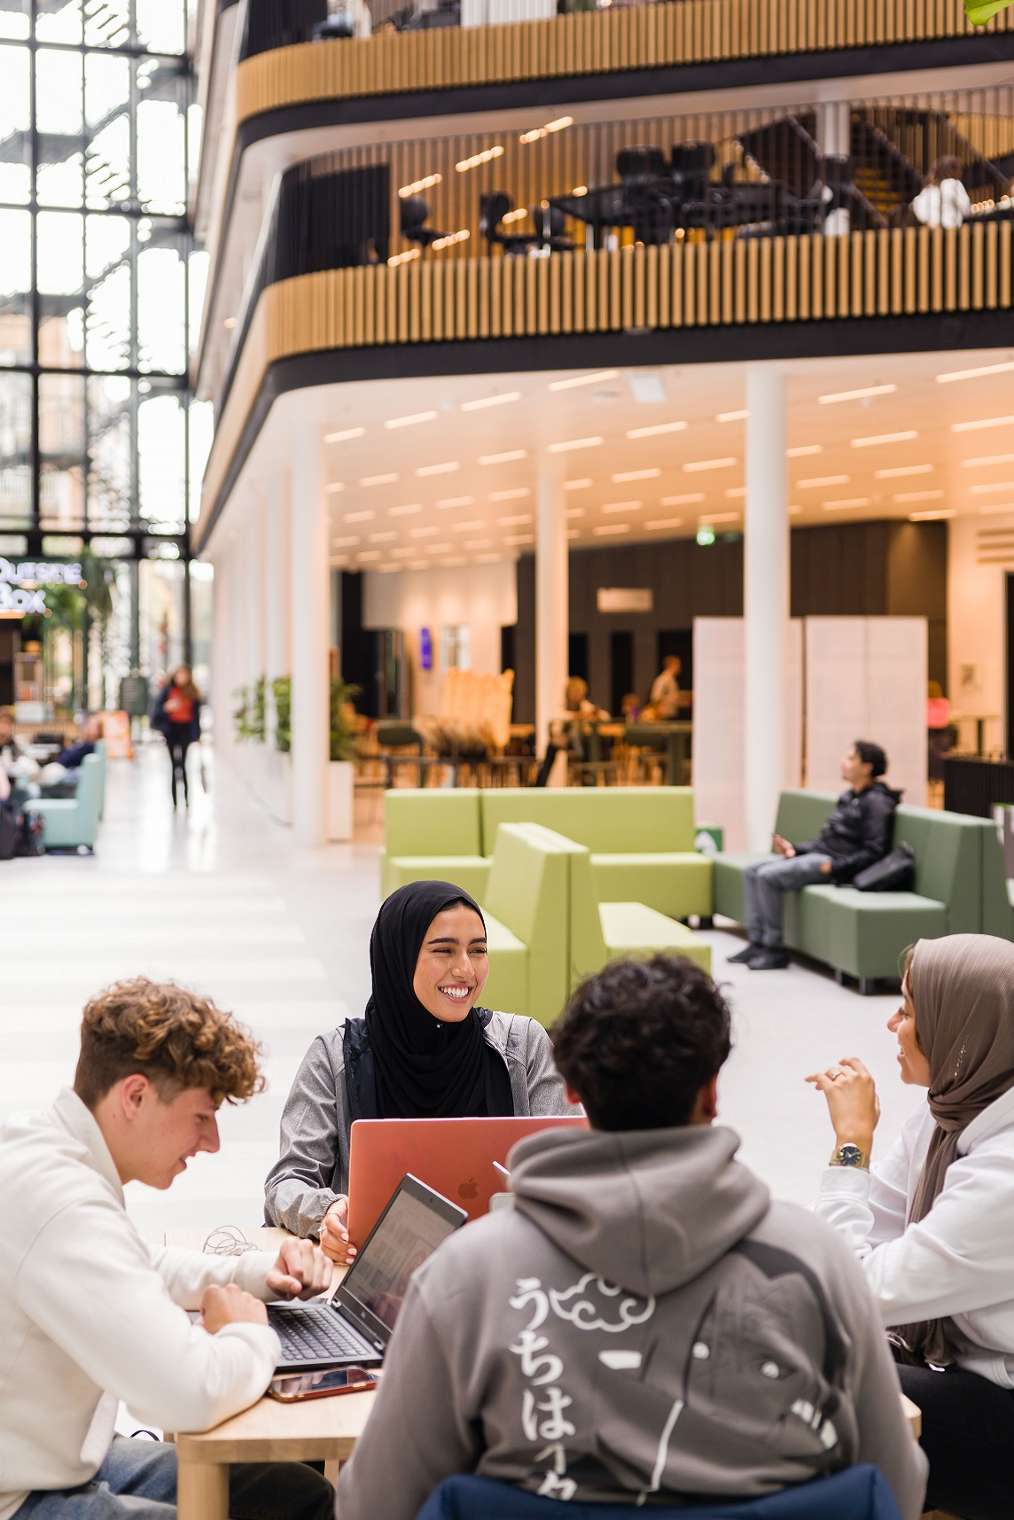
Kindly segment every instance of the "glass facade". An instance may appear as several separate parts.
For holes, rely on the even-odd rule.
[[[203,283],[203,265],[196,265],[186,211],[191,152],[196,150],[192,78],[186,51],[186,0],[0,0],[0,535],[24,533],[29,551],[58,553],[61,542],[116,549],[122,558],[160,557],[167,547],[187,561],[186,527],[199,482],[207,424],[188,392],[187,358]]]

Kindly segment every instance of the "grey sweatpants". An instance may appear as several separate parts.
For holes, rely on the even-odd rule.
[[[774,855],[747,868],[745,875],[746,926],[751,943],[778,949],[783,945],[783,895],[821,881],[828,883],[831,878],[823,873],[821,867],[831,858],[821,853],[809,853],[787,859]]]

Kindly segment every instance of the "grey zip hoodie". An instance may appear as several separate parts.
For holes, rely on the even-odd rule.
[[[412,1520],[432,1488],[451,1473],[476,1472],[563,1500],[655,1505],[758,1496],[862,1461],[879,1465],[906,1520],[920,1515],[927,1466],[903,1416],[897,1378],[875,1307],[849,1249],[820,1221],[794,1205],[771,1203],[766,1186],[735,1159],[739,1137],[723,1126],[615,1133],[577,1131],[531,1136],[511,1155],[514,1204],[458,1231],[413,1277],[388,1353],[375,1409],[338,1488],[338,1520]]]

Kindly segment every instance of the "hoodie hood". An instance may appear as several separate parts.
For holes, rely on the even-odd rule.
[[[869,790],[879,792],[885,795],[890,801],[895,807],[900,803],[903,796],[903,790],[894,788],[882,779],[878,778],[872,784]]]
[[[737,1134],[723,1126],[687,1126],[662,1130],[610,1132],[590,1130],[544,1131],[522,1140],[510,1152],[511,1186],[517,1211],[530,1219],[557,1248],[605,1280],[646,1297],[665,1295],[695,1279],[753,1230],[769,1211],[771,1197],[766,1186],[735,1158],[740,1143]]]

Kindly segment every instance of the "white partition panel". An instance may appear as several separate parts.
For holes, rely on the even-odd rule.
[[[926,748],[927,630],[924,618],[882,617],[815,617],[806,619],[806,786],[819,790],[840,789],[840,760],[854,739],[861,737],[880,743],[888,754],[890,781],[905,790],[905,801],[922,806],[926,792]]]
[[[694,702],[693,781],[697,822],[723,825],[726,850],[745,848],[744,785],[744,692],[745,670],[744,624],[741,618],[699,618],[694,620]],[[789,682],[788,686],[785,787],[799,786],[802,739],[802,626],[800,620],[789,622]]]

